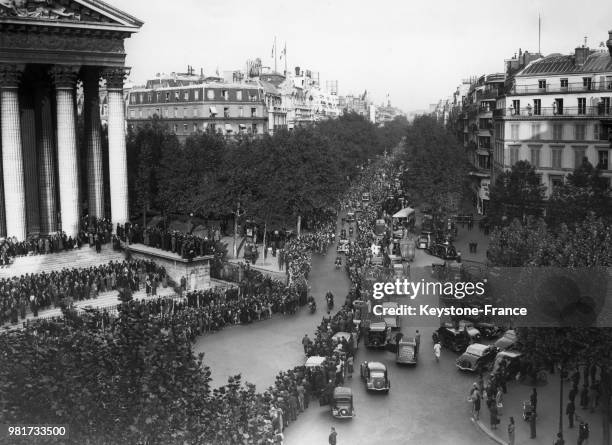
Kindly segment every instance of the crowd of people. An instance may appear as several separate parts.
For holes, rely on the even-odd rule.
[[[28,310],[38,317],[38,310],[59,306],[63,304],[68,305],[73,301],[96,298],[100,293],[128,287],[131,291],[138,291],[142,286],[149,285],[154,293],[159,285],[167,286],[168,279],[165,269],[152,261],[142,260],[131,260],[119,262],[112,261],[107,264],[85,268],[74,268],[57,271],[28,274],[17,277],[0,279],[0,324],[8,322],[15,324],[26,317]]]

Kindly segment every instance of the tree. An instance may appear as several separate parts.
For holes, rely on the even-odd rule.
[[[516,217],[523,222],[529,215],[538,217],[542,215],[544,207],[545,188],[542,184],[540,176],[536,172],[535,168],[528,161],[520,161],[511,167],[511,171],[503,172],[497,179],[490,192],[490,199],[489,216],[491,223],[495,226],[509,223]]]

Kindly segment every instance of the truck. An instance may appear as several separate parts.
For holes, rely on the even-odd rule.
[[[382,316],[375,316],[371,314],[367,314],[370,316],[362,320],[361,326],[365,347],[371,348],[384,349],[389,341],[390,333],[391,330]]]
[[[401,364],[417,365],[417,352],[416,339],[412,337],[404,337],[397,343],[396,358],[396,363]]]

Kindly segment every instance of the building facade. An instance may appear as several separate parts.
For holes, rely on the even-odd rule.
[[[584,46],[576,49],[573,55],[554,54],[531,62],[515,74],[507,86],[506,93],[497,99],[495,114],[494,168],[501,171],[507,170],[519,160],[527,160],[535,167],[547,189],[547,197],[553,192],[555,187],[563,182],[565,176],[581,164],[585,157],[592,164],[600,168],[604,177],[612,178],[612,167],[610,161],[610,143],[612,136],[612,31],[607,46],[594,51]]]
[[[154,116],[158,116],[182,140],[194,132],[213,132],[229,136],[233,136],[241,134],[260,135],[268,131],[268,115],[264,100],[264,89],[257,83],[242,83],[238,84],[214,82],[194,84],[188,86],[132,89],[129,96],[127,123],[135,130]]]
[[[80,203],[85,200],[89,215],[101,218],[109,215],[115,224],[129,221],[125,133],[124,80],[129,71],[125,66],[124,40],[140,29],[142,22],[102,2],[82,0],[78,2],[3,1],[0,5],[0,83],[2,159],[2,177],[0,195],[0,235],[24,239],[29,235],[43,235],[62,230],[69,236],[76,236],[84,210]],[[106,91],[108,114],[108,129],[110,193],[110,215],[106,212],[108,199],[105,195],[104,170],[101,136],[99,84],[102,79]],[[80,147],[76,118],[76,85],[79,80],[83,83],[84,144]],[[86,158],[86,172],[80,168],[80,157]]]

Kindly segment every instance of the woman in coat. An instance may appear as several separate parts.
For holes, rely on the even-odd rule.
[[[498,412],[497,407],[495,403],[492,403],[489,409],[490,409],[490,421],[491,429],[497,429],[497,425],[499,424]]]

